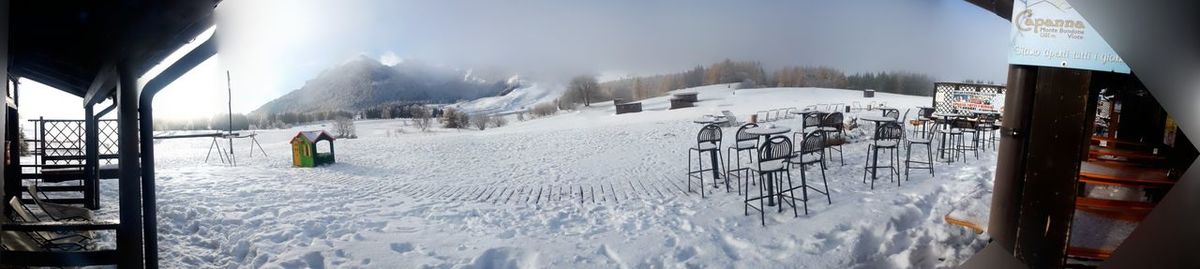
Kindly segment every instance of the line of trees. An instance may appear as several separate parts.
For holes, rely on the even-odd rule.
[[[167,130],[220,130],[224,131],[230,129],[230,118],[229,114],[220,114],[207,118],[179,119],[154,119],[154,128],[156,131]],[[239,113],[232,114],[232,131],[247,130],[251,128],[251,122],[247,116]]]
[[[868,89],[873,89],[880,92],[896,93],[900,94],[913,95],[932,96],[934,93],[933,83],[935,82],[933,78],[928,75],[908,72],[884,72],[872,73],[871,72],[855,74],[847,77],[848,83],[848,88],[857,90]]]
[[[595,79],[591,76],[580,76],[573,79],[563,97],[557,101],[559,109],[572,109],[577,103],[587,106],[593,103],[616,99],[637,100],[666,95],[670,91],[686,88],[717,84],[736,83],[738,88],[781,87],[813,87],[854,89],[858,90],[871,89],[882,92],[916,95],[932,95],[934,78],[924,74],[909,72],[871,72],[849,75],[836,68],[824,66],[785,66],[769,71],[756,61],[735,61],[727,59],[707,66],[697,66],[689,70],[681,72],[649,76],[640,76],[598,83],[598,89],[586,85]]]

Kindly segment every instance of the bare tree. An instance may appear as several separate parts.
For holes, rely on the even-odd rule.
[[[335,120],[334,126],[337,138],[356,138],[356,132],[355,128],[354,121],[348,117],[340,117]]]
[[[489,126],[492,119],[490,116],[484,115],[477,115],[473,117],[471,117],[471,123],[472,125],[480,130],[484,130]]]
[[[502,116],[495,116],[497,117],[493,117],[490,121],[490,125],[494,128],[502,127],[504,126],[508,123],[506,119]],[[518,116],[520,115],[519,113]]]
[[[536,118],[537,117],[543,117],[547,116],[552,115],[558,111],[559,107],[555,103],[551,102],[543,102],[545,103],[540,103],[534,106],[530,111],[531,116]]]
[[[575,77],[571,80],[567,90],[576,92],[578,98],[582,98],[582,103],[586,106],[590,106],[591,102],[596,95],[599,94],[600,89],[599,84],[595,78],[595,77],[587,75],[583,75]]]
[[[428,107],[422,106],[416,106],[411,110],[412,116],[412,121],[414,125],[424,132],[429,130],[432,124],[432,111]]]
[[[470,116],[453,108],[448,107],[443,110],[442,115],[442,119],[443,127],[448,128],[456,128],[454,129],[468,128],[468,124],[470,123]]]

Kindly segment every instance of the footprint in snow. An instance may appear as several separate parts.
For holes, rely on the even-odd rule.
[[[408,242],[403,242],[405,243],[391,243],[390,245],[390,249],[395,252],[401,254],[409,252],[415,249],[415,248],[413,244]]]

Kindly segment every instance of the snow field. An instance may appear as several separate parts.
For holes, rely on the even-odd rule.
[[[958,201],[979,190],[990,191],[995,151],[985,151],[979,160],[936,165],[936,177],[919,170],[898,186],[882,174],[873,191],[861,179],[867,144],[861,131],[851,132],[852,143],[845,145],[845,166],[834,160],[826,172],[833,205],[816,195],[809,204],[810,213],[797,218],[768,206],[767,227],[760,226],[757,211],[744,216],[741,195],[706,186],[707,199],[686,190],[687,148],[694,145],[699,125],[690,122],[701,115],[730,110],[742,120],[758,110],[826,103],[870,102],[857,91],[805,88],[734,90],[721,85],[687,89],[701,93],[699,107],[666,111],[666,97],[643,100],[643,113],[614,115],[611,102],[569,112],[483,131],[435,129],[432,133],[417,132],[400,120],[358,121],[359,138],[336,141],[337,164],[313,169],[291,168],[289,138],[300,130],[322,129],[319,125],[260,131],[258,138],[270,156],[247,156],[248,141],[235,141],[240,167],[202,163],[211,139],[167,140],[157,144],[161,257],[164,266],[218,268],[258,267],[275,268],[544,268],[674,268],[678,267],[789,268],[832,268],[953,267],[981,248],[987,240],[941,220]],[[903,109],[928,104],[929,98],[879,93],[875,99]],[[116,217],[116,181],[103,181],[102,216]],[[798,118],[773,123],[795,129],[801,125]],[[808,169],[809,182],[819,186],[819,170]],[[737,128],[724,128],[727,145]]]

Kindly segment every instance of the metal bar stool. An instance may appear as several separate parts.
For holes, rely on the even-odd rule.
[[[788,159],[788,163],[793,166],[799,166],[801,183],[801,186],[792,187],[786,190],[787,194],[782,193],[779,195],[789,197],[794,200],[798,200],[804,202],[804,207],[805,215],[808,215],[807,203],[809,199],[808,194],[808,190],[812,190],[817,193],[825,195],[827,199],[827,203],[832,204],[824,168],[820,169],[824,190],[818,189],[807,184],[806,166],[813,165],[823,165],[825,157],[826,139],[823,137],[826,132],[814,132],[805,136],[800,146],[800,150]],[[802,198],[796,199],[792,191],[798,188],[802,190]]]
[[[707,152],[710,156],[711,163],[716,164],[720,161],[720,146],[722,138],[721,128],[714,124],[710,124],[703,127],[697,135],[697,147],[689,148],[688,163],[688,191],[691,192],[691,185],[693,178],[699,181],[700,194],[705,197],[703,178],[705,172],[712,172],[714,184],[718,178],[719,167],[704,168],[703,156]],[[698,170],[692,170],[692,152],[696,153],[695,157],[698,164]]]
[[[748,189],[748,184],[744,188],[741,183],[744,179],[749,185],[750,171],[749,166],[743,166],[743,162],[741,158],[743,152],[749,153],[747,159],[753,163],[756,149],[757,148],[758,136],[746,133],[747,129],[758,127],[758,125],[753,123],[748,123],[740,127],[735,134],[735,144],[727,148],[725,159],[725,167],[727,168],[725,178],[727,193],[730,189],[728,184],[730,176],[736,176],[738,179],[738,194],[742,194],[743,188]],[[730,163],[730,156],[734,157],[733,163]]]
[[[908,139],[906,144],[905,173],[905,180],[908,180],[910,170],[916,169],[920,170],[921,169],[929,170],[931,176],[934,176],[933,159],[934,152],[932,148],[933,139],[937,136],[937,128],[935,128],[930,132],[920,132],[914,138]],[[924,146],[926,150],[926,161],[912,160],[912,151],[914,146]],[[935,127],[937,127],[938,123],[934,123]],[[912,166],[916,163],[916,167]]]
[[[904,138],[904,132],[903,127],[897,122],[882,122],[876,127],[873,144],[869,144],[867,160],[865,160],[863,180],[865,184],[868,172],[871,176],[871,190],[877,177],[875,172],[880,168],[885,168],[889,169],[889,178],[895,181],[895,177],[899,177],[899,171],[897,167],[899,160],[898,150],[900,141]],[[880,151],[889,150],[888,156],[890,163],[887,165],[879,165],[878,159]],[[898,187],[900,182],[896,180]]]
[[[839,161],[844,167],[844,156],[842,146],[845,140],[835,144],[831,143],[831,135],[837,134],[839,139],[845,139],[844,122],[844,115],[840,112],[834,112],[825,116],[820,123],[820,132],[823,134],[820,136],[824,141],[823,145],[829,152],[831,156],[835,149],[838,153]],[[822,168],[825,169],[825,158],[822,158]],[[805,138],[807,141],[807,136]]]
[[[759,192],[758,196],[751,197],[748,188],[744,195],[744,214],[748,216],[749,208],[753,208],[760,212],[761,223],[765,226],[765,205],[776,205],[773,198],[779,193],[775,190],[781,188],[782,178],[786,177],[790,185],[791,181],[787,159],[791,157],[793,145],[790,139],[785,136],[776,136],[769,139],[758,147],[758,160],[757,165],[751,168],[759,178]],[[780,199],[779,207],[781,212],[784,200]],[[793,200],[792,202],[794,214],[798,216]],[[758,206],[751,205],[752,201],[758,201]]]

